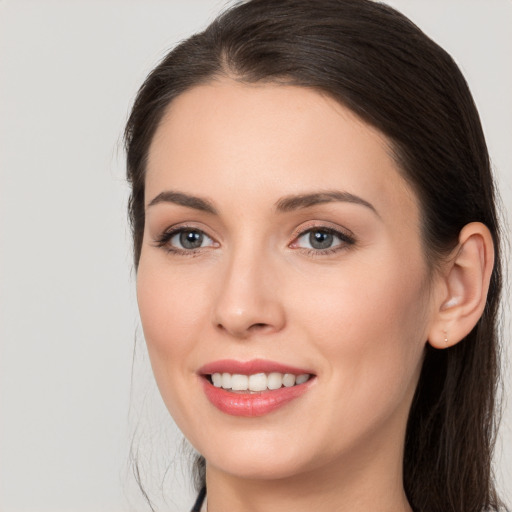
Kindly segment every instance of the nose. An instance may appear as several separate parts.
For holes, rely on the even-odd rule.
[[[214,308],[213,320],[215,328],[224,332],[238,339],[246,339],[257,334],[264,335],[279,332],[286,323],[284,306],[280,297],[277,277],[279,273],[272,261],[271,255],[265,256],[260,253],[244,254],[240,253],[232,256],[225,269],[219,277],[220,281],[219,289]]]

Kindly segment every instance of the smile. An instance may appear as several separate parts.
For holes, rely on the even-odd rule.
[[[247,362],[225,360],[209,364],[201,368],[200,372],[206,397],[215,407],[224,413],[234,416],[252,417],[265,415],[278,409],[301,396],[309,390],[316,379],[314,374],[306,370],[263,360],[255,360]]]
[[[253,392],[260,392],[268,390],[276,390],[285,387],[291,387],[302,384],[308,381],[312,377],[308,374],[295,375],[290,373],[285,373],[273,372],[268,374],[262,373],[258,373],[250,375],[232,374],[226,372],[224,373],[215,373],[210,376],[210,380],[215,387],[236,392],[242,392],[246,391]]]

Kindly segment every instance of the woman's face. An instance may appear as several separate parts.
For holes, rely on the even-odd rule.
[[[153,370],[167,408],[187,438],[206,459],[210,468],[250,478],[279,478],[329,467],[352,468],[400,459],[407,416],[419,374],[433,308],[428,280],[429,276],[421,246],[417,200],[397,170],[384,136],[333,100],[307,88],[279,85],[246,85],[225,79],[189,90],[174,100],[156,133],[149,152],[146,183],[146,222],[137,282],[138,303]]]

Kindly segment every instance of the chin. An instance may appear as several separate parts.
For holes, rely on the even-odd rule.
[[[195,445],[196,449],[205,457],[208,466],[229,475],[252,480],[277,480],[290,478],[309,471],[321,465],[329,455],[325,453],[325,447],[319,446],[306,431],[301,431],[291,435],[283,430],[279,429],[273,431],[256,429],[252,431],[230,431],[228,435],[226,430],[226,435],[221,437],[213,436],[206,438],[202,436]],[[322,453],[323,457],[317,457],[318,453]]]
[[[216,455],[210,458],[206,457],[208,467],[214,467],[224,473],[250,480],[280,480],[290,478],[302,472],[304,461],[300,461],[295,457],[288,457],[276,450],[268,451],[260,451],[257,453],[251,450],[245,452],[241,457],[239,453],[227,453],[217,461]]]

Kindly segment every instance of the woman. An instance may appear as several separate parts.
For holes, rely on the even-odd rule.
[[[133,188],[129,208],[133,231],[139,310],[155,377],[166,406],[183,433],[201,455],[196,464],[200,508],[207,488],[208,512],[293,510],[468,511],[498,510],[500,505],[491,476],[498,341],[496,324],[501,282],[499,232],[488,155],[478,115],[464,79],[451,58],[407,19],[389,7],[366,0],[255,0],[232,7],[202,32],[179,44],[151,74],[139,92],[126,129],[129,180]]]

